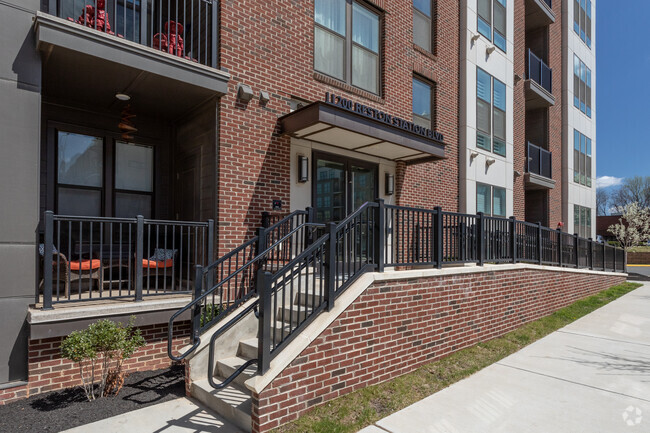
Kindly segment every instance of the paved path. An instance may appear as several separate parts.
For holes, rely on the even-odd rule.
[[[642,287],[469,377],[364,429],[360,433],[489,433],[496,432],[519,433],[578,433],[617,433],[650,432],[650,282]]]
[[[195,433],[204,432],[227,433],[242,433],[241,431],[188,398],[181,398],[148,407],[67,430],[63,433],[124,433],[128,432],[147,433]]]

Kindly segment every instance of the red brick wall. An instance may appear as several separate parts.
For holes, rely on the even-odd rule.
[[[406,167],[396,193],[399,204],[432,207],[439,204],[447,210],[457,210],[458,180],[458,46],[459,0],[437,2],[437,39],[436,56],[414,49],[412,31],[412,1],[408,0],[371,2],[384,9],[382,52],[382,85],[381,96],[372,95],[315,73],[313,66],[314,3],[310,1],[292,1],[224,0],[220,7],[220,39],[221,67],[226,68],[232,75],[228,94],[221,99],[220,109],[218,162],[219,180],[218,185],[220,256],[237,245],[259,225],[261,211],[271,211],[272,199],[282,199],[285,210],[289,208],[290,139],[279,134],[277,118],[289,112],[289,101],[293,96],[310,101],[323,100],[325,92],[329,91],[406,119],[412,119],[412,77],[415,72],[436,82],[436,129],[445,136],[447,160]],[[256,97],[244,106],[236,100],[237,83],[249,84],[257,96],[261,90],[269,92],[271,100],[262,106]]]
[[[28,384],[10,389],[0,390],[0,405],[41,393],[81,385],[81,379],[77,364],[60,356],[60,344],[64,337],[55,337],[29,341],[28,366]],[[125,362],[123,368],[128,372],[155,370],[169,367],[172,363],[167,353],[167,324],[145,326],[140,328],[147,344],[135,352],[132,357]],[[187,344],[190,333],[190,322],[181,322],[175,325],[174,333],[175,337],[172,346],[175,352]]]
[[[500,271],[375,283],[358,298],[317,338],[261,393],[253,395],[253,432],[264,432],[293,420],[309,408],[360,388],[379,383],[412,371],[421,365],[482,341],[494,338],[578,300],[624,281],[626,277],[529,269]]]

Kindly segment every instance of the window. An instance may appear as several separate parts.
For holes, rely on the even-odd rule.
[[[433,52],[433,23],[432,19],[433,15],[433,9],[432,0],[413,0],[413,25],[414,43],[424,49],[430,52]]]
[[[489,40],[493,41],[494,45],[506,53],[507,19],[506,0],[477,0],[478,14],[478,22],[477,24],[478,32]]]
[[[580,237],[587,238],[591,237],[591,210],[590,208],[574,205],[574,232],[578,234]]]
[[[315,0],[315,7],[314,66],[315,70],[367,91],[379,94],[379,15],[357,2],[350,0]]]
[[[494,78],[481,69],[477,67],[477,146],[483,149],[490,151],[502,156],[506,156],[506,149],[505,145],[506,135],[506,89],[505,84]]]
[[[433,123],[434,97],[433,86],[424,81],[413,77],[412,83],[413,117],[413,121],[415,124],[426,128],[433,129]]]
[[[485,184],[477,183],[476,186],[476,208],[477,212],[483,212],[483,214],[491,216],[500,216],[505,217],[506,213],[506,192],[505,188],[502,188]]]
[[[591,14],[591,0],[574,0],[574,32],[585,42],[587,46],[591,48],[592,25]]]
[[[574,106],[584,113],[589,117],[591,117],[591,71],[578,57],[574,55]]]
[[[573,156],[574,162],[574,182],[590,187],[592,184],[591,174],[592,166],[591,154],[592,156],[592,145],[591,140],[576,130],[574,130],[574,151]]]
[[[153,183],[153,147],[123,142],[116,142],[115,169],[115,217],[132,217],[136,215],[142,215],[146,218],[151,218]]]

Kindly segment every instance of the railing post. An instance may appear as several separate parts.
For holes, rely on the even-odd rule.
[[[327,269],[325,293],[325,300],[327,304],[327,311],[331,311],[333,309],[335,302],[336,265],[337,254],[336,233],[337,224],[331,222],[327,224],[327,229],[329,234],[329,238],[327,242],[327,259],[326,261]]]
[[[613,272],[616,272],[616,253],[617,249],[614,245],[613,250]]]
[[[146,46],[148,45],[147,41],[148,31],[151,29],[147,26],[148,22],[148,1],[140,1],[140,43]],[[117,31],[117,24],[116,27],[115,31]],[[153,38],[153,31],[152,36]]]
[[[517,263],[517,246],[516,223],[516,219],[513,215],[509,219],[510,232],[511,252],[512,263],[514,264]]]
[[[602,247],[602,270],[605,271],[606,269],[606,252],[605,243],[603,240]]]
[[[477,217],[477,245],[478,265],[483,267],[484,263],[483,245],[484,229],[484,225],[483,212],[478,212]]]
[[[204,264],[204,266],[208,266],[213,263],[214,259],[214,219],[208,219],[208,226],[207,259],[207,263]],[[212,271],[208,271],[207,280],[207,287],[212,288],[213,286],[214,270],[210,270]]]
[[[375,249],[374,254],[374,259],[377,266],[377,272],[384,272],[385,262],[386,227],[385,226],[385,205],[383,199],[377,199],[378,207],[374,208],[377,214],[373,245]]]
[[[262,213],[262,219],[261,226],[264,228],[268,228],[270,225],[270,213],[265,211],[263,212]]]
[[[218,65],[218,57],[217,59],[218,52],[217,47],[218,49],[218,11],[219,1],[212,1],[212,12],[211,51],[211,66],[216,69]]]
[[[594,266],[593,268],[593,242],[592,238],[589,238],[589,244],[588,257],[589,269],[592,270],[593,270]]]
[[[264,252],[267,248],[267,239],[268,231],[266,227],[260,227],[257,232],[258,240],[257,245],[256,256],[257,256]],[[264,269],[266,264],[266,257],[259,261],[258,265],[259,269]]]
[[[201,304],[199,301],[194,307],[192,313],[192,343],[196,342],[199,337],[201,324],[200,322],[201,316]],[[194,295],[194,299],[196,299],[202,295],[203,273],[203,268],[200,264],[195,267],[195,278]]]
[[[538,265],[542,265],[542,227],[541,222],[537,222],[537,251]]]
[[[557,246],[558,252],[558,266],[562,268],[562,263],[563,259],[562,255],[563,251],[562,244],[563,244],[562,233],[561,229],[557,228],[557,236],[558,242]]]
[[[443,249],[444,242],[443,241],[443,216],[442,209],[439,205],[434,208],[435,212],[434,216],[435,226],[435,234],[434,238],[435,246],[435,259],[437,268],[441,269],[444,258],[443,257],[444,252]]]
[[[579,255],[578,248],[579,244],[578,235],[577,233],[574,233],[574,238],[573,242],[574,246],[575,266],[576,269],[579,268]]]
[[[256,282],[256,288],[259,298],[259,319],[258,342],[258,369],[260,374],[266,373],[270,367],[271,330],[271,273],[258,268]]]
[[[143,301],[143,269],[142,265],[143,261],[143,253],[144,231],[144,218],[141,214],[136,217],[136,263],[135,270],[136,268],[135,289],[135,301]]]
[[[42,310],[52,310],[53,261],[53,211],[45,211],[45,238],[43,260],[43,276],[44,280],[43,297],[43,303]],[[37,293],[37,297],[36,302],[38,302],[38,290]]]

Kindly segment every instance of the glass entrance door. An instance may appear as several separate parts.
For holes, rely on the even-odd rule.
[[[335,155],[314,153],[314,170],[313,205],[315,209],[315,216],[318,223],[339,222],[366,202],[375,200],[377,196],[377,165],[368,162],[352,160]]]

